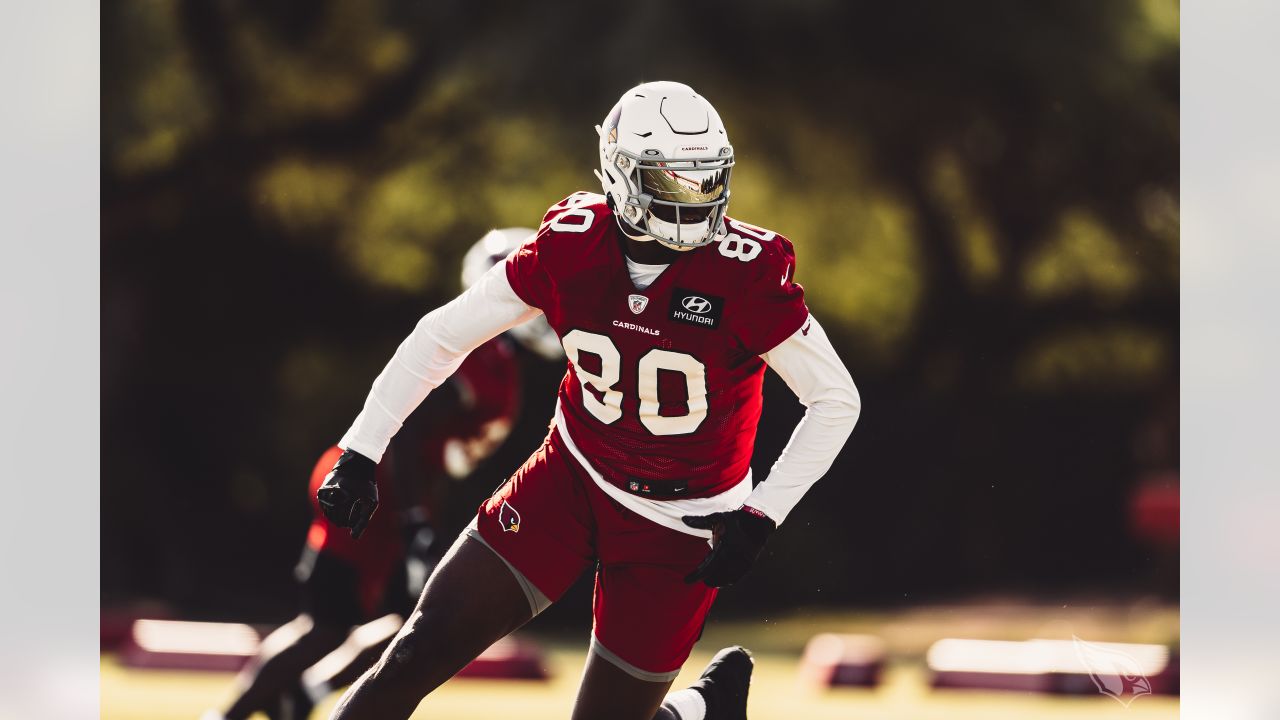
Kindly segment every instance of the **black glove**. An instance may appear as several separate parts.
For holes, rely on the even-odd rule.
[[[378,505],[378,494],[375,481],[376,462],[349,449],[344,451],[317,491],[317,500],[326,518],[336,526],[351,528],[352,538],[358,538],[367,526]]]
[[[759,555],[769,536],[776,528],[776,523],[757,510],[744,508],[729,512],[720,512],[702,516],[685,516],[682,521],[690,527],[713,531],[712,548],[699,566],[685,580],[687,584],[701,580],[711,587],[723,587],[739,581],[748,571]]]

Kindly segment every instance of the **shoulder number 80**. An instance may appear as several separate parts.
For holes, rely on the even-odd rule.
[[[776,233],[741,222],[736,220],[726,222],[726,228],[736,231],[728,234],[717,241],[719,253],[726,257],[744,262],[748,262],[759,256],[763,248],[761,243],[771,240],[775,237]]]

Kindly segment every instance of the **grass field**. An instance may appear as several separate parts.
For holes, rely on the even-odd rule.
[[[1059,718],[1149,720],[1178,718],[1177,697],[1147,696],[1137,698],[1128,708],[1103,696],[1061,697],[978,691],[935,691],[928,688],[926,671],[915,653],[941,634],[975,637],[1041,637],[1070,630],[1088,637],[1147,642],[1177,630],[1177,612],[1169,609],[1087,608],[1049,613],[1012,607],[994,614],[988,606],[982,611],[927,609],[888,616],[860,615],[801,615],[771,624],[726,624],[710,628],[675,685],[681,687],[692,681],[717,647],[743,641],[756,652],[756,666],[749,709],[754,720],[1027,720]],[[545,682],[454,680],[426,699],[414,717],[438,720],[466,720],[491,717],[518,720],[567,719],[585,657],[585,644],[552,639],[547,641],[552,680]],[[203,710],[224,705],[232,678],[230,674],[126,669],[108,655],[101,663],[101,718],[112,720],[173,720],[198,717]],[[798,674],[799,649],[814,630],[857,631],[877,628],[899,658],[888,670],[881,686],[873,690],[820,691],[803,685]],[[315,716],[324,718],[336,695]]]

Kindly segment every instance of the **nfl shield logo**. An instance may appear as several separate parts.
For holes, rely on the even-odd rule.
[[[632,313],[637,315],[644,311],[648,303],[649,298],[643,295],[637,294],[631,294],[628,299],[629,301],[629,307]]]

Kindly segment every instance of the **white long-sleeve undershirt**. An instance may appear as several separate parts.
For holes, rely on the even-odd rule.
[[[410,413],[457,369],[472,350],[498,334],[539,314],[540,310],[527,306],[511,289],[503,263],[496,264],[476,284],[449,303],[427,314],[407,337],[375,381],[363,409],[338,444],[379,462],[388,444]],[[857,421],[861,403],[854,384],[816,319],[811,316],[806,326],[760,357],[785,380],[807,410],[766,480],[751,491],[745,502],[780,524],[810,486],[828,470]],[[658,501],[636,497],[636,511],[663,525],[671,525],[672,508],[648,507],[652,504],[695,502],[706,512],[734,509],[743,503],[744,489],[735,487],[718,496],[684,501]],[[688,528],[678,528],[693,534],[705,534]]]
[[[813,484],[827,472],[852,431],[860,414],[861,400],[853,381],[817,320],[811,315],[805,326],[761,357],[786,383],[806,408],[806,412],[766,479],[755,487],[745,504],[764,512],[779,525]]]
[[[458,297],[424,316],[398,349],[375,381],[362,410],[339,443],[341,448],[350,449],[379,462],[391,438],[398,432],[404,421],[428,394],[454,373],[473,349],[510,328],[536,317],[541,311],[526,305],[513,291],[506,277],[504,263],[498,263]]]
[[[646,289],[665,271],[669,264],[646,264],[638,263],[628,257],[625,260],[629,276],[636,289],[642,291]]]

